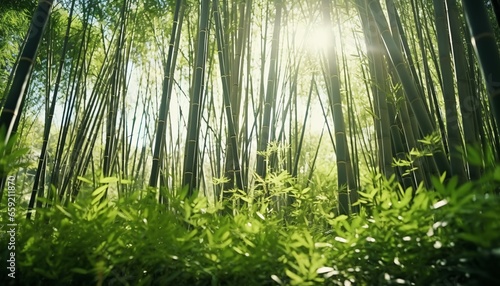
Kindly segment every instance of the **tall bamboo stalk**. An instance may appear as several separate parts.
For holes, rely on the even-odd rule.
[[[451,62],[451,55],[449,39],[450,38],[445,10],[445,3],[438,0],[434,0],[434,9],[438,44],[440,71],[444,101],[446,113],[446,127],[450,144],[450,149],[451,175],[457,175],[461,181],[466,180],[467,176],[465,175],[464,162],[460,150],[462,149],[463,145],[462,137],[459,129],[458,120],[457,107],[455,95],[454,83]]]
[[[159,116],[157,124],[155,143],[153,153],[153,160],[149,182],[149,186],[153,187],[157,187],[160,170],[160,162],[162,155],[163,146],[166,135],[166,124],[171,96],[173,71],[175,67],[175,60],[174,56],[176,55],[174,48],[176,41],[178,42],[180,35],[180,29],[182,24],[179,22],[181,11],[183,4],[183,0],[177,0],[176,2],[172,27],[169,45],[167,59],[164,65],[164,75],[162,93],[161,101],[159,109]]]
[[[191,91],[190,103],[188,119],[186,143],[184,159],[182,185],[188,187],[188,193],[191,194],[198,188],[198,170],[199,134],[201,123],[201,114],[204,88],[205,72],[205,65],[206,65],[209,25],[210,6],[208,1],[201,1],[200,14],[195,60],[195,66],[192,86]]]
[[[378,0],[369,0],[369,8],[376,22],[378,28],[387,50],[387,52],[402,84],[405,91],[405,95],[413,112],[418,119],[418,124],[423,135],[431,135],[435,130],[434,125],[430,118],[428,110],[425,106],[424,102],[415,82],[411,72],[404,60],[393,39],[383,12]],[[450,172],[449,162],[443,151],[434,153],[435,159],[441,173],[446,172],[449,176]]]
[[[264,111],[258,144],[257,152],[261,152],[265,152],[268,146],[271,130],[271,124],[276,121],[271,120],[272,111],[272,107],[275,101],[276,96],[277,80],[278,59],[280,43],[280,34],[282,15],[282,8],[283,4],[278,0],[274,1],[276,12],[274,22],[272,42],[270,57],[270,61],[268,74],[265,100],[264,105]],[[266,160],[268,159],[261,153],[257,157],[256,173],[262,178],[266,177],[268,165]],[[277,120],[274,117],[273,120]]]
[[[43,34],[48,22],[53,5],[53,0],[40,0],[31,22],[26,38],[27,39],[23,48],[14,73],[12,84],[5,100],[0,116],[0,130],[5,130],[5,142],[8,142],[12,134],[15,134],[17,130],[16,122],[19,122],[20,114],[24,105],[25,95],[32,72],[37,53],[38,48],[42,39]],[[0,176],[0,200],[1,200],[5,183],[6,175]],[[10,152],[8,149],[6,152]]]
[[[464,36],[463,33],[465,26],[460,24],[458,8],[457,5],[456,0],[447,0],[446,3],[449,26],[455,72],[455,78],[459,100],[463,130],[464,140],[466,144],[464,147],[466,151],[471,146],[475,146],[479,141],[479,133],[476,127],[477,123],[474,114],[478,106],[473,103],[474,95],[472,92],[472,83],[471,78],[468,74],[468,65],[466,55],[467,55],[463,40]],[[478,166],[473,164],[468,164],[469,177],[473,180],[478,179],[480,175],[480,171]],[[469,39],[471,37],[465,37]]]
[[[230,181],[235,181],[238,189],[243,190],[243,183],[240,169],[239,154],[238,149],[236,125],[234,121],[235,117],[239,117],[232,110],[232,104],[230,95],[229,74],[228,59],[223,36],[224,35],[218,7],[218,0],[213,0],[213,12],[215,21],[217,45],[218,46],[219,62],[220,70],[222,78],[223,98],[224,109],[226,113],[226,116],[229,142],[227,152],[227,156],[232,159],[231,166],[231,171],[226,168],[225,172],[231,174],[229,178]],[[237,94],[237,89],[233,88],[232,93]]]
[[[346,131],[342,107],[341,92],[337,59],[337,53],[335,49],[333,33],[331,29],[333,26],[330,14],[331,6],[328,0],[323,0],[321,5],[323,21],[329,29],[332,36],[327,46],[326,57],[325,59],[327,67],[325,75],[325,82],[327,83],[329,106],[333,116],[333,121],[335,129],[336,157],[338,178],[339,196],[339,210],[341,214],[349,214],[351,211],[351,205],[356,202],[349,199],[351,193],[357,192],[353,173],[349,158],[349,150],[346,137]]]
[[[495,131],[496,134],[500,134],[498,129],[500,125],[500,72],[498,68],[500,65],[500,56],[496,40],[492,32],[484,5],[478,5],[474,0],[462,0],[462,2],[474,49],[480,65],[482,75],[488,91],[490,103],[492,108],[493,114],[496,120],[497,129]]]
[[[47,151],[51,127],[55,109],[59,89],[66,57],[66,53],[68,49],[69,35],[73,16],[74,6],[76,1],[72,1],[65,35],[63,47],[61,53],[61,58],[57,75],[56,83],[54,87],[53,95],[50,103],[50,107],[46,115],[46,120],[44,125],[44,129],[42,145],[38,162],[37,172],[35,175],[31,196],[28,205],[27,219],[30,219],[37,195],[38,192],[43,192],[44,184],[39,184],[44,181],[46,167]]]

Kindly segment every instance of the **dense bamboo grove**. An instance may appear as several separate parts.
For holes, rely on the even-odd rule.
[[[471,279],[469,283],[498,281],[490,268],[499,261],[498,184],[500,177],[500,68],[500,1],[478,0],[211,0],[42,0],[2,1],[0,9],[0,222],[18,218],[19,228],[18,267],[35,270],[25,281],[83,284],[162,285],[175,282],[179,285],[224,285],[234,283],[296,285],[349,285],[353,283],[439,285]],[[56,269],[79,262],[67,273]]]
[[[356,212],[357,191],[362,185],[361,178],[369,172],[381,172],[388,177],[395,175],[405,187],[416,187],[422,182],[429,187],[431,177],[446,173],[447,177],[458,176],[461,182],[480,177],[484,168],[470,165],[466,159],[469,146],[492,150],[496,159],[499,142],[496,119],[498,82],[495,14],[489,2],[480,5],[447,1],[321,1],[217,1],[196,3],[191,1],[123,1],[104,3],[97,1],[58,1],[52,11],[51,2],[40,2],[23,42],[21,35],[33,7],[7,6],[1,13],[6,20],[13,19],[12,13],[22,12],[24,22],[7,20],[3,33],[15,33],[1,45],[6,52],[8,44],[19,46],[20,56],[11,50],[2,62],[11,76],[2,76],[2,125],[7,131],[6,140],[15,133],[31,150],[30,165],[16,171],[17,179],[25,181],[23,198],[29,198],[29,210],[35,209],[36,198],[65,201],[75,201],[82,188],[81,176],[99,187],[99,177],[112,177],[132,181],[133,185],[118,185],[104,196],[126,196],[136,188],[159,188],[158,199],[163,203],[165,194],[186,186],[192,194],[196,189],[215,200],[230,197],[229,190],[238,189],[245,192],[257,186],[269,192],[266,177],[286,171],[305,185],[315,184],[338,197],[340,213]],[[284,194],[275,204],[286,204],[288,200]]]

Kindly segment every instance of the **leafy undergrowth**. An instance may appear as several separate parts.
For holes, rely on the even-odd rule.
[[[225,214],[221,207],[212,205],[203,197],[186,198],[185,193],[169,198],[167,205],[158,205],[147,190],[115,201],[102,200],[103,188],[96,190],[88,201],[38,211],[34,222],[25,222],[19,227],[17,256],[18,270],[16,282],[25,285],[488,285],[500,285],[500,279],[497,274],[500,263],[500,200],[495,190],[500,180],[500,169],[496,169],[479,181],[458,186],[456,178],[445,184],[438,178],[434,180],[434,190],[427,190],[421,187],[414,192],[404,189],[394,180],[376,176],[370,179],[361,195],[362,210],[359,215],[350,218],[332,215],[333,204],[324,195],[316,194],[313,190],[282,186],[281,190],[266,197],[256,189],[249,195],[240,194],[235,196],[245,206],[234,208],[231,214]],[[287,208],[277,206],[277,198],[284,193],[293,198],[293,205]]]

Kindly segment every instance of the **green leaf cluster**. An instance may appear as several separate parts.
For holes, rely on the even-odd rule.
[[[362,211],[354,217],[335,216],[331,210],[335,203],[335,198],[293,184],[293,180],[285,174],[270,175],[266,182],[272,191],[267,194],[261,190],[252,190],[247,194],[238,192],[241,204],[233,204],[233,213],[222,212],[224,206],[212,203],[205,197],[196,195],[188,198],[186,190],[181,190],[175,195],[167,195],[165,204],[158,204],[155,198],[157,194],[151,190],[137,191],[129,196],[112,201],[101,197],[108,183],[118,181],[107,177],[88,199],[62,206],[57,204],[48,209],[37,210],[35,221],[23,223],[19,229],[17,259],[23,285],[173,285],[458,285],[494,285],[499,283],[496,266],[500,264],[500,215],[497,210],[500,200],[498,193],[500,168],[494,168],[479,181],[460,185],[457,179],[433,178],[433,189],[403,189],[395,179],[376,175],[366,182],[364,191],[360,192]],[[285,195],[294,201],[289,207],[282,206],[277,202]]]

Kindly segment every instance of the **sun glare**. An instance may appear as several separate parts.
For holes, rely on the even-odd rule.
[[[297,45],[303,48],[305,52],[313,54],[324,52],[332,40],[332,31],[326,27],[320,24],[303,24],[301,23],[296,25],[296,41]]]
[[[327,28],[323,26],[317,26],[310,29],[305,36],[305,44],[307,49],[315,52],[324,51],[330,43],[332,39],[331,31]]]
[[[317,19],[311,21],[306,19],[300,20],[292,24],[291,32],[294,33],[289,35],[295,38],[295,43],[296,47],[302,49],[304,53],[306,53],[314,57],[326,51],[331,45],[340,52],[350,55],[356,55],[358,52],[358,45],[363,46],[364,41],[362,35],[356,32],[359,28],[356,22],[351,18],[342,17],[340,21],[335,21],[335,24],[331,26],[326,25]],[[343,33],[339,33],[339,31],[343,31]]]

